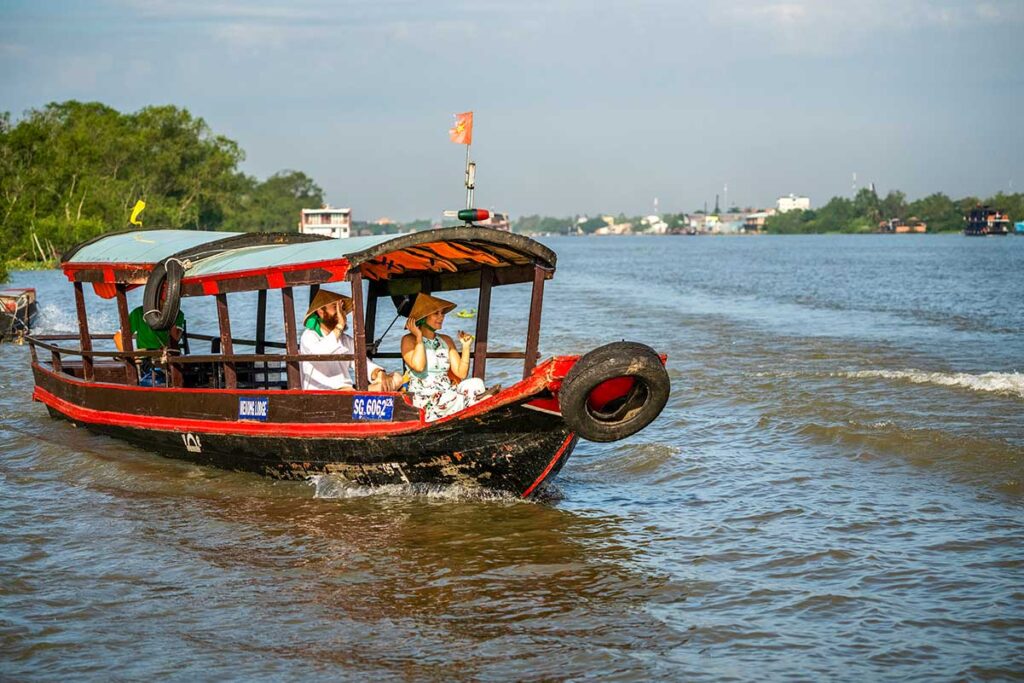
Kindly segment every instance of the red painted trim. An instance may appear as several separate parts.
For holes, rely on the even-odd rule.
[[[285,287],[286,285],[283,273],[273,271],[268,273],[266,277],[267,281],[268,287],[272,289],[277,289]]]
[[[205,420],[159,417],[109,411],[103,411],[82,407],[64,400],[37,386],[33,394],[33,399],[42,402],[76,421],[94,424],[181,433],[192,432],[211,434],[261,436],[354,438],[376,436],[388,436],[420,429],[425,425],[421,422],[373,423],[322,423],[314,424]]]
[[[108,268],[116,270],[132,270],[139,269],[152,270],[155,264],[151,263],[89,262],[67,263],[62,264],[62,269],[66,272],[71,271],[92,270],[101,271]]]
[[[537,486],[543,482],[549,474],[575,436],[575,432],[570,432],[568,436],[555,453],[553,457],[544,470],[540,475],[520,496],[524,498],[529,496]]]
[[[72,273],[83,271],[96,271],[102,273],[109,271],[113,273],[120,271],[152,270],[155,264],[151,263],[121,263],[101,262],[83,263],[64,263],[61,267],[68,279],[73,281]]]
[[[216,281],[208,280],[203,280],[202,285],[203,293],[207,295],[215,295],[219,293],[219,288]]]
[[[558,398],[537,398],[526,403],[527,406],[533,406],[543,410],[549,411],[555,413],[561,413],[560,404]]]

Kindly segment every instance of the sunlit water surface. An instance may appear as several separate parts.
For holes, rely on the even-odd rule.
[[[943,236],[547,239],[559,256],[558,274],[545,291],[543,353],[581,352],[621,337],[648,343],[668,355],[673,391],[664,413],[650,428],[618,444],[580,444],[551,491],[538,503],[456,490],[360,489],[329,479],[286,483],[175,462],[52,419],[31,397],[28,347],[0,346],[0,679],[360,679],[736,679],[931,680],[1020,678],[1024,671],[1024,240]],[[12,284],[38,287],[44,333],[74,329],[71,288],[59,273],[14,273]],[[495,290],[494,347],[522,346],[529,299],[528,287]],[[213,333],[216,317],[210,302],[188,300],[190,331]],[[252,296],[231,299],[235,336],[252,335]],[[89,296],[94,331],[117,328],[114,307]],[[494,362],[491,381],[514,382],[516,368]],[[470,293],[455,293],[459,307],[475,305]]]

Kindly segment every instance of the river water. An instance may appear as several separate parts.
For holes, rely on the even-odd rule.
[[[333,481],[279,482],[172,461],[49,418],[31,398],[28,348],[0,346],[0,680],[223,679],[251,680],[480,679],[892,680],[1021,679],[1024,670],[1024,239],[927,236],[548,238],[560,264],[546,291],[542,341],[544,354],[579,352],[622,338],[646,342],[667,355],[673,390],[664,414],[645,431],[616,444],[581,443],[546,498],[532,503],[456,490],[358,489]],[[58,272],[14,273],[12,284],[39,287],[43,333],[74,326],[71,288]],[[521,285],[495,290],[492,335],[506,349],[522,344],[530,291]],[[186,299],[190,331],[214,332],[214,309]],[[94,329],[116,329],[115,309],[90,296]],[[237,337],[252,318],[251,299],[231,300]],[[513,382],[516,369],[495,363],[490,381]],[[461,307],[474,305],[469,293],[454,294]]]

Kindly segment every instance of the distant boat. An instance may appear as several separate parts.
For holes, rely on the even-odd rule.
[[[1010,233],[1010,221],[1008,216],[988,206],[976,206],[965,218],[967,224],[964,229],[964,235],[969,236],[1004,236]]]
[[[6,288],[0,290],[0,340],[28,333],[35,320],[38,311],[35,288]]]
[[[916,217],[912,217],[906,221],[898,218],[893,218],[879,223],[877,232],[882,233],[902,234],[913,233],[927,233],[927,224]]]
[[[460,318],[475,318],[477,310],[475,307],[470,309],[463,309],[457,312],[456,316]]]
[[[1018,221],[1015,225],[1015,235],[1024,235],[1024,221]]]

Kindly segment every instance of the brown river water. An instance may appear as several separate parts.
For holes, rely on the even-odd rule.
[[[559,257],[558,273],[547,287],[541,348],[545,355],[579,352],[622,338],[645,342],[666,354],[673,385],[668,407],[650,428],[618,444],[580,444],[550,491],[532,503],[459,489],[357,488],[332,479],[281,482],[174,461],[51,419],[32,398],[28,347],[0,345],[0,680],[588,680],[1007,680],[1024,674],[1024,239],[925,235],[716,238],[546,238]],[[58,272],[16,273],[11,284],[39,288],[40,332],[70,331],[74,324],[71,288]],[[523,345],[529,287],[505,287],[493,294],[495,348]],[[211,305],[186,300],[190,331],[213,333],[216,317]],[[117,328],[114,308],[90,296],[94,330]],[[231,301],[235,334],[254,318],[251,300]],[[516,367],[495,363],[489,381],[514,382]],[[452,295],[461,307],[475,305],[469,292]]]

